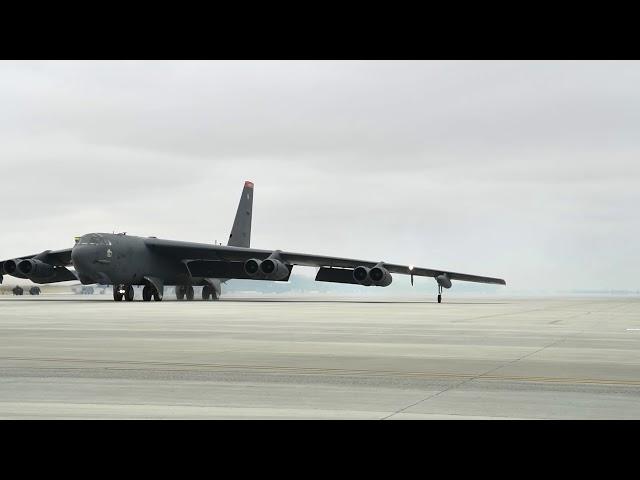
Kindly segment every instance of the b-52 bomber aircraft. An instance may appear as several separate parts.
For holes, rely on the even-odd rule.
[[[410,275],[412,285],[414,276],[433,277],[438,285],[438,303],[442,302],[442,289],[452,287],[452,281],[462,281],[506,285],[503,279],[458,273],[443,270],[393,264],[381,261],[371,261],[250,248],[251,225],[254,185],[247,180],[244,186],[227,246],[165,240],[154,237],[141,237],[122,234],[90,233],[80,237],[72,248],[44,252],[0,262],[0,284],[4,274],[27,279],[40,284],[78,280],[85,285],[98,283],[112,285],[114,301],[134,301],[134,286],[143,286],[143,301],[162,301],[165,285],[175,285],[177,300],[194,300],[194,286],[202,286],[202,300],[217,300],[221,293],[221,284],[231,279],[243,279],[287,281],[294,265],[319,267],[315,280],[319,281],[385,287],[392,283],[392,274]],[[71,265],[76,271],[68,270]]]

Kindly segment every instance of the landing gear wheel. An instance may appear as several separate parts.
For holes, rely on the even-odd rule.
[[[122,293],[120,293],[120,288],[121,289],[119,285],[114,285],[113,290],[113,295],[114,301],[122,301],[124,296],[124,294]]]
[[[212,287],[211,292],[211,299],[214,301],[218,301],[219,299],[219,297],[217,292],[214,287],[213,289]]]
[[[440,294],[439,293],[437,297],[438,303],[441,303],[442,299],[442,295]]]
[[[186,291],[186,287],[184,286],[178,285],[180,286],[176,286],[175,291],[177,300],[181,301],[184,300],[185,295]]]
[[[156,289],[153,289],[153,295],[154,301],[162,301],[162,297],[163,298]]]
[[[202,290],[202,298],[204,301],[208,301],[212,296],[212,290],[210,286],[209,285],[205,285]]]
[[[193,286],[187,286],[186,289],[186,298],[188,301],[192,301],[194,298],[194,291]]]
[[[124,297],[125,295],[125,300],[130,302],[134,300],[135,293],[134,289],[132,285],[127,285],[129,286],[125,286],[125,292]]]
[[[144,285],[142,296],[143,294],[143,301],[147,302],[151,300],[152,294],[151,288],[147,285],[145,287]]]
[[[441,294],[442,290],[442,286],[440,285],[438,285],[438,294],[437,299],[438,303],[441,303],[442,301],[442,296]]]

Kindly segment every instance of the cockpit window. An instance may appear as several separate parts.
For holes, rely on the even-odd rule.
[[[97,234],[88,234],[81,237],[78,242],[78,245],[111,245],[111,243],[101,235]]]

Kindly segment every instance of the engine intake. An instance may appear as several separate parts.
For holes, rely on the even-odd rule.
[[[5,273],[10,275],[16,272],[17,266],[17,265],[20,260],[19,259],[17,260],[9,260],[5,261],[3,265],[3,269]]]
[[[251,279],[270,280],[284,280],[288,278],[290,274],[290,271],[287,265],[278,258],[274,256],[271,256],[265,260],[251,259],[247,260],[244,265],[244,271]]]
[[[288,277],[290,273],[286,265],[281,261],[275,258],[270,257],[264,260],[260,265],[260,269],[267,279],[274,280],[282,280]]]
[[[362,285],[366,286],[370,286],[372,283],[370,277],[369,278],[370,269],[366,267],[362,266],[357,266],[353,271],[353,277],[356,282]]]
[[[363,266],[356,267],[353,271],[353,278],[355,282],[364,286],[369,286],[373,285],[377,286],[386,287],[392,283],[392,277],[389,271],[383,267],[381,263],[370,269]]]
[[[256,259],[250,259],[245,262],[244,267],[245,272],[249,277],[253,278],[257,278],[261,276],[260,266],[262,262]]]
[[[49,264],[43,262],[39,260],[30,259],[20,261],[17,265],[17,271],[21,274],[28,278],[46,278],[55,275],[55,267]]]
[[[381,266],[376,266],[369,271],[369,277],[374,285],[384,287],[389,286],[392,282],[392,276],[388,270]]]

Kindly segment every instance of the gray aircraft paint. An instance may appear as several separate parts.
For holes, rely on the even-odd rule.
[[[246,247],[250,247],[250,246],[252,211],[253,199],[253,188],[254,186],[252,182],[246,181],[239,203],[227,246]]]
[[[36,283],[50,283],[72,279],[73,275],[65,266],[73,265],[76,275],[82,284],[110,284],[115,286],[144,285],[151,287],[162,297],[164,285],[178,285],[182,286],[209,285],[219,295],[221,291],[221,283],[231,278],[276,280],[268,277],[250,277],[243,267],[246,260],[253,259],[261,262],[269,258],[287,268],[277,280],[287,281],[294,265],[320,267],[316,280],[351,284],[355,267],[364,267],[368,270],[377,267],[386,269],[388,274],[398,274],[436,278],[439,289],[451,287],[451,280],[506,285],[503,279],[452,272],[444,270],[400,265],[383,262],[281,251],[250,248],[251,225],[254,185],[250,182],[245,182],[227,246],[177,241],[110,233],[92,233],[81,236],[74,248],[21,257],[14,262],[31,258],[55,266],[56,274],[47,279],[29,278]],[[0,278],[3,273],[26,278],[18,272],[6,272],[6,260],[1,263]],[[199,272],[196,276],[192,273],[190,265]],[[362,283],[368,286],[372,282]]]

